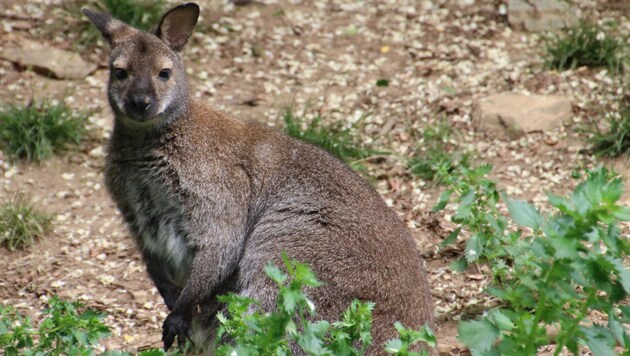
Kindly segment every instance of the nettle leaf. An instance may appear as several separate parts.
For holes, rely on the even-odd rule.
[[[483,247],[481,239],[477,235],[473,235],[468,239],[465,250],[465,256],[467,263],[471,263],[479,259],[483,252]]]
[[[451,262],[449,266],[453,271],[460,272],[466,271],[469,265],[465,257],[464,257],[452,262]]]
[[[444,209],[448,203],[452,194],[452,190],[449,190],[442,192],[439,197],[437,204],[432,208],[432,212],[436,212],[440,211]]]
[[[628,270],[620,259],[614,258],[607,258],[610,263],[614,266],[617,277],[618,276],[620,284],[622,285],[626,293],[630,293],[630,270]]]
[[[509,331],[513,329],[515,325],[510,319],[509,317],[504,314],[498,309],[492,309],[488,314],[488,319],[501,330],[505,331]]]
[[[616,207],[618,208],[614,209],[613,214],[614,218],[620,221],[630,221],[630,208],[626,207]]]
[[[485,320],[463,321],[458,324],[458,339],[473,351],[480,352],[490,350],[495,341],[499,337],[500,333],[498,328],[490,322]]]
[[[444,240],[442,242],[440,245],[442,247],[449,245],[455,242],[463,227],[464,226],[460,226],[455,230]]]
[[[487,213],[485,216],[487,221],[497,235],[501,235],[504,233],[505,229],[507,226],[507,221],[504,216],[499,216],[497,220],[493,214]]]
[[[284,283],[287,280],[288,276],[284,273],[277,267],[270,263],[264,268],[265,273],[269,276],[270,280],[271,279],[275,282],[280,285]]]
[[[581,245],[579,241],[563,237],[556,237],[548,240],[549,245],[553,247],[554,251],[553,256],[559,259],[573,259],[578,257],[578,249]]]
[[[529,227],[535,230],[539,230],[542,226],[544,221],[542,217],[535,207],[524,201],[520,200],[512,200],[504,196],[504,200],[506,201],[510,214],[515,222],[519,225],[526,227]]]
[[[612,333],[616,340],[622,347],[626,347],[626,332],[624,327],[622,324],[612,311],[608,314],[608,325]]]
[[[610,332],[606,329],[596,324],[594,327],[588,328],[580,326],[580,329],[584,335],[586,343],[591,350],[594,355],[601,356],[615,356],[617,355],[614,349],[615,342],[613,337]]]

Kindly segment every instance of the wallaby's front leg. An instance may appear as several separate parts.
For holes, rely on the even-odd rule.
[[[175,306],[175,304],[181,294],[182,288],[174,284],[168,273],[164,268],[164,261],[152,254],[145,252],[144,258],[148,273],[157,288],[165,303],[170,312]]]
[[[192,328],[192,317],[198,305],[212,297],[225,279],[231,275],[237,267],[243,243],[244,235],[238,232],[236,237],[232,234],[226,234],[231,238],[217,239],[198,249],[193,261],[191,274],[185,286],[170,313],[164,322],[162,339],[164,344],[164,349],[168,350],[173,344],[177,336],[179,348],[184,346],[186,338],[190,340]]]

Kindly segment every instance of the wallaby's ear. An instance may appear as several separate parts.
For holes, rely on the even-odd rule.
[[[126,30],[129,26],[122,22],[118,20],[113,18],[110,14],[97,12],[90,9],[85,8],[81,10],[100,31],[105,38],[112,44],[117,36]]]
[[[176,7],[168,11],[162,18],[156,30],[156,36],[162,40],[167,44],[175,51],[179,52],[183,49],[191,35],[197,22],[200,10],[198,5],[194,3],[188,3]]]

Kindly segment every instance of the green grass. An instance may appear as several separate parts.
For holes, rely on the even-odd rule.
[[[52,218],[51,216],[45,213],[38,211],[26,196],[22,193],[17,193],[12,200],[5,200],[0,207],[0,245],[6,246],[10,250],[21,249],[29,247],[33,245],[37,239],[41,239],[50,231]]]
[[[606,118],[608,129],[602,131],[596,123],[592,123],[585,131],[591,136],[587,139],[591,143],[593,153],[597,156],[611,158],[630,155],[630,99],[625,102],[621,102],[619,111],[614,113],[609,113]]]
[[[546,39],[546,65],[550,68],[560,70],[565,70],[585,66],[594,68],[601,67],[605,67],[612,73],[619,73],[623,68],[624,61],[628,61],[628,46],[625,42],[623,36],[614,35],[606,32],[603,28],[587,22],[581,22],[563,35],[553,35]]]
[[[0,147],[11,160],[17,160],[24,159],[30,161],[39,161],[68,148],[69,144],[78,144],[86,134],[87,114],[72,110],[62,102],[56,103],[50,100],[44,100],[38,103],[31,103],[25,106],[15,105],[8,105],[0,106]]]
[[[429,124],[424,128],[420,142],[416,147],[413,157],[408,160],[407,167],[412,174],[426,180],[432,181],[439,183],[440,177],[453,171],[456,167],[461,166],[467,167],[471,158],[471,154],[462,150],[456,145],[449,141],[454,133],[452,128],[446,121],[442,121],[435,124]]]
[[[84,45],[94,45],[102,36],[96,27],[88,21],[87,17],[81,13],[81,8],[90,8],[98,11],[110,13],[113,17],[142,30],[150,30],[153,26],[157,25],[162,16],[167,9],[167,4],[165,0],[93,0],[87,1],[72,0],[68,1],[64,1],[62,5],[64,11],[68,18],[68,23],[71,23],[71,27],[67,27],[68,36],[78,36],[78,43]],[[80,19],[79,23],[75,22]]]
[[[321,116],[317,116],[311,119],[295,116],[291,110],[287,110],[284,114],[283,118],[285,126],[284,129],[285,133],[292,137],[302,140],[322,148],[341,160],[349,164],[354,168],[360,168],[353,164],[360,160],[365,159],[378,152],[365,147],[354,133],[357,128],[355,124],[348,128],[344,128],[342,122],[336,122],[329,125],[324,125]]]

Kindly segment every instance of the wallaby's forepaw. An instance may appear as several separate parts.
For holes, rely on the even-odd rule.
[[[164,350],[167,351],[173,344],[176,336],[178,341],[178,348],[183,349],[186,343],[186,339],[192,341],[191,337],[192,329],[192,324],[190,318],[186,318],[180,314],[174,313],[170,313],[164,322],[162,340],[164,344]]]

